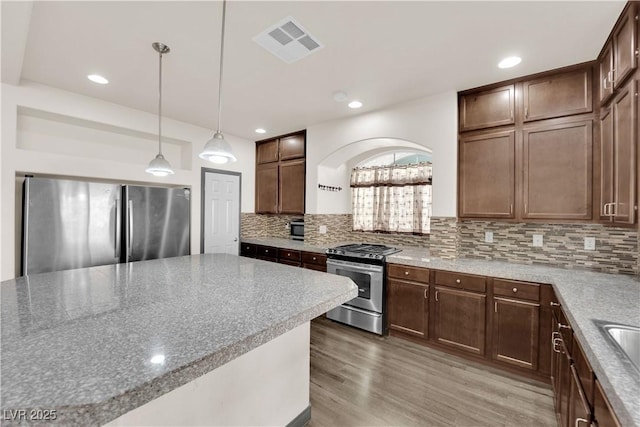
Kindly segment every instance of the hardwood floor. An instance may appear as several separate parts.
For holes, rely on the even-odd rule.
[[[321,318],[311,321],[311,377],[310,396],[312,411],[309,427],[330,426],[539,426],[556,426],[551,386],[534,381],[517,378],[509,374],[395,337],[380,337]]]

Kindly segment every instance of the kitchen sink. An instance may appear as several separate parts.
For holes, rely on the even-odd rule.
[[[618,353],[622,353],[627,359],[631,361],[635,368],[640,372],[640,327],[604,322],[596,322],[603,332],[605,336],[612,342],[618,351]]]

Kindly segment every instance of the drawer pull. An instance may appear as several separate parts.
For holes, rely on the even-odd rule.
[[[518,289],[515,287],[511,290],[515,293],[517,293]]]
[[[553,343],[553,351],[557,353],[561,353],[561,351],[557,349],[557,344],[562,341],[561,338],[554,338]]]
[[[428,288],[425,288],[424,293],[424,298],[427,299],[428,299]]]
[[[558,307],[562,304],[556,302],[552,302],[554,301],[550,302],[550,306],[554,307]]]
[[[265,249],[265,253],[268,253],[269,252],[268,248],[266,251]]]
[[[585,423],[588,427],[590,424],[588,420],[583,418],[576,418],[574,427],[579,427],[580,423]]]
[[[316,257],[311,258],[315,261],[316,261]]]
[[[405,271],[404,275],[405,273],[405,275],[409,275],[409,271]]]
[[[558,324],[558,329],[571,329],[571,327],[570,326],[559,323]]]
[[[289,257],[292,255],[289,253],[287,253],[287,256]]]
[[[455,283],[456,282],[458,284],[462,283],[461,282],[461,280],[460,279],[456,279]]]

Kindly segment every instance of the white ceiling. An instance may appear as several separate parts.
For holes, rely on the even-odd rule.
[[[332,1],[228,1],[227,6],[222,131],[253,140],[304,128],[316,123],[357,114],[444,91],[466,89],[514,77],[595,59],[625,3],[621,1],[518,2]],[[163,60],[163,107],[165,116],[212,129],[216,126],[221,1],[132,1],[2,2],[2,82],[14,84],[26,79],[156,114],[158,58],[150,43],[157,41],[168,44],[172,51]],[[290,14],[326,46],[315,54],[287,65],[252,41],[253,37]],[[351,110],[331,99],[333,91],[342,90],[365,104],[360,110]],[[513,53],[523,57],[523,62],[511,70],[500,70],[496,65],[500,59]],[[99,73],[111,80],[108,86],[95,85],[85,78],[90,73]],[[268,130],[264,136],[253,133],[258,126]]]

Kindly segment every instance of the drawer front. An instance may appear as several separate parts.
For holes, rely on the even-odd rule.
[[[479,292],[486,292],[486,278],[482,276],[478,276],[440,271],[436,271],[435,276],[435,284],[442,285]]]
[[[291,266],[300,267],[300,262],[298,261],[284,259],[280,259],[279,261],[278,259],[278,263],[287,265]]]
[[[280,248],[279,250],[278,248],[278,258],[281,260],[295,261],[300,262],[301,256],[300,251]]]
[[[256,257],[256,245],[253,244],[243,243],[241,245],[241,255],[247,257]]]
[[[305,252],[301,252],[301,258],[304,264],[316,264],[320,266],[326,266],[326,263],[327,259],[326,255],[314,253]]]
[[[428,269],[410,266],[393,264],[388,264],[387,270],[389,277],[401,279],[406,280],[415,281],[423,283],[429,283],[429,271]]]
[[[504,296],[508,297],[528,300],[533,301],[540,301],[540,285],[532,283],[512,281],[498,279],[494,279],[493,284],[493,289],[494,295]]]
[[[258,246],[257,249],[257,254],[259,257],[266,258],[272,258],[276,259],[278,254],[278,252],[277,248],[266,246]]]
[[[327,271],[326,266],[327,265],[322,265],[305,263],[304,262],[303,266],[305,269],[309,269],[317,271],[325,272]]]

